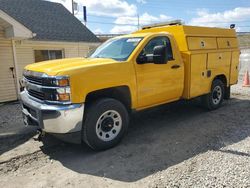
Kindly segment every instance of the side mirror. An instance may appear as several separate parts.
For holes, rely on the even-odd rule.
[[[140,54],[137,58],[136,60],[138,64],[142,64],[147,63],[147,57],[144,55]]]
[[[153,52],[153,62],[156,64],[166,64],[168,60],[167,57],[168,57],[167,53],[167,49],[166,46],[161,45],[159,46],[155,46]]]

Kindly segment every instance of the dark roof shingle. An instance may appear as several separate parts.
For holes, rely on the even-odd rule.
[[[61,4],[57,3],[54,3],[42,0],[0,0],[0,9],[19,22],[36,34],[34,39],[41,40],[66,41],[74,41],[95,42],[99,42],[99,39],[75,17]]]

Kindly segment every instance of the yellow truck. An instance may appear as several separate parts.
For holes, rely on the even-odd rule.
[[[119,143],[127,130],[129,123],[130,112],[137,111],[183,99],[187,100],[199,97],[206,108],[213,110],[221,106],[223,99],[230,99],[230,86],[237,83],[239,58],[239,49],[235,29],[229,29],[188,26],[177,23],[170,24],[157,24],[145,27],[131,34],[110,39],[99,47],[87,58],[76,58],[47,61],[33,64],[26,66],[23,74],[24,90],[20,95],[22,103],[22,110],[25,124],[37,126],[42,132],[49,133],[68,141],[75,142],[84,142],[95,150],[102,150],[110,148]]]

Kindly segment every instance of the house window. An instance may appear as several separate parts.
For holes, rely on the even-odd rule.
[[[34,51],[35,55],[35,62],[39,62],[48,60],[59,59],[63,58],[63,55],[62,50],[36,50]]]

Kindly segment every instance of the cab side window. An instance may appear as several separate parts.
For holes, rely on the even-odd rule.
[[[155,46],[163,45],[167,47],[168,56],[168,60],[173,60],[173,55],[170,41],[168,37],[158,37],[154,38],[148,42],[148,43],[144,48],[141,53],[141,55],[153,55],[153,51]]]

